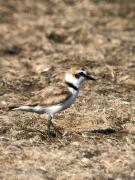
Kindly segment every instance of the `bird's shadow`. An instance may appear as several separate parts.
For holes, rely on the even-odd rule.
[[[109,135],[117,132],[115,129],[111,128],[107,128],[105,129],[98,129],[90,131],[93,133],[98,133],[106,135]]]

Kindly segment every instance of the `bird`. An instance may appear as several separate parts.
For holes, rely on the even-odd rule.
[[[78,95],[81,85],[84,81],[91,80],[95,81],[96,79],[93,75],[92,76],[86,68],[76,67],[71,67],[65,74],[65,81],[62,83],[58,82],[56,87],[56,85],[49,86],[39,91],[30,99],[23,105],[12,105],[10,108],[10,110],[19,110],[23,111],[32,112],[40,114],[47,114],[48,116],[48,124],[47,122],[48,130],[48,135],[50,136],[53,134],[54,128],[52,121],[53,117],[55,114],[68,108],[74,103]],[[53,128],[53,132],[52,130]]]

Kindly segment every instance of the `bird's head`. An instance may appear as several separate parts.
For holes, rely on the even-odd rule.
[[[87,80],[96,80],[88,71],[86,68],[79,68],[76,67],[72,68],[66,73],[65,78],[66,83],[68,83],[72,84],[76,87],[79,88],[82,82],[86,81]]]

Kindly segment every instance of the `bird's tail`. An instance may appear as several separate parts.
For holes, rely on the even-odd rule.
[[[33,108],[33,107],[26,105],[15,105],[8,107],[9,111],[12,110],[12,111],[19,110],[31,112]]]
[[[18,110],[30,112],[41,113],[45,112],[45,109],[39,106],[35,106],[23,105],[12,105],[14,106],[11,106],[8,108],[10,112],[10,110],[13,111]]]

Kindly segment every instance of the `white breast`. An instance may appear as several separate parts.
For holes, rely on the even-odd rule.
[[[45,110],[48,114],[53,115],[58,112],[63,110],[69,107],[75,100],[78,94],[78,91],[74,91],[72,95],[65,101],[62,103],[55,105],[45,108]]]

